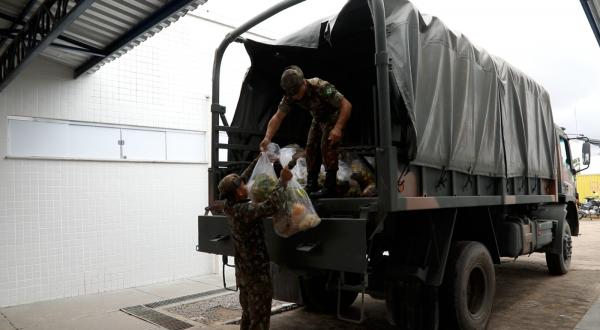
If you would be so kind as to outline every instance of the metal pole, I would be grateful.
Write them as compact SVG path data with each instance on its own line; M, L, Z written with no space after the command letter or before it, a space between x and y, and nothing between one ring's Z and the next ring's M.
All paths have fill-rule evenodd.
M591 28L598 43L600 46L600 19L595 14L596 7L593 1L587 0L580 0L582 6L586 16L590 24Z
M385 19L385 10L383 0L371 0L371 9L373 18L375 45L375 61L376 69L378 117L379 119L379 146L377 150L378 193L381 212L387 212L393 209L397 199L396 184L397 162L396 148L392 146L391 129L390 98L389 69L389 56L387 50L387 39Z
M218 149L217 147L219 135L218 127L220 114L224 113L225 109L219 103L220 79L220 71L222 59L225 51L229 44L234 41L240 36L256 25L282 11L304 1L305 0L287 0L279 3L266 10L235 29L226 36L215 51L213 67L212 92L212 102L211 106L212 118L211 122L212 126L211 135L211 169L209 172L209 201L212 205L214 194L212 190L217 185L214 181L214 176L218 166Z

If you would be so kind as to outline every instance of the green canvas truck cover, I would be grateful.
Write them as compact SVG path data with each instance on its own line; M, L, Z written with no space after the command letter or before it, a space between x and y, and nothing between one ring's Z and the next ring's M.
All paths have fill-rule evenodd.
M452 30L436 17L423 15L407 0L385 1L388 52L390 65L393 140L399 151L398 159L417 165L495 177L522 177L555 178L556 141L549 95L540 85L503 60L474 45L462 34ZM286 66L296 64L302 67L307 78L317 76L334 84L353 103L353 113L346 129L344 141L347 145L376 145L374 101L374 45L370 10L366 1L352 0L337 15L310 24L296 33L271 43L248 40L244 44L253 63L244 81L232 126L257 129L264 132L269 119L274 113L283 94L279 86L279 76ZM312 118L301 111L292 111L284 121L276 142L284 144L293 142L303 144ZM257 145L262 137L229 132L229 143ZM241 160L249 157L247 152L230 151L229 160Z

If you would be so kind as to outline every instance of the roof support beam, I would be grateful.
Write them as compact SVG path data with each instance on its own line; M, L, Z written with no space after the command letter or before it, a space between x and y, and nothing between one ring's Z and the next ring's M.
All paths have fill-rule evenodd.
M17 17L14 17L14 16L4 12L0 11L0 19L3 19L14 23L20 21Z
M166 19L179 10L192 3L195 0L172 0L159 9L152 15L142 21L116 40L106 47L104 51L108 54L109 57L133 40L145 32ZM91 69L103 60L99 57L94 57L75 69L74 77L77 78Z
M593 1L589 0L580 0L584 11L587 17L593 32L599 45L600 45L600 8L596 8Z
M13 38L20 32L20 30L14 29L0 29L0 36L12 39Z
M85 43L69 37L62 35L57 38L57 39L61 40L87 50L93 53L100 54L102 54L102 56L106 56L107 54L104 50L94 47Z
M29 0L28 2L21 12L18 17L12 24L10 28L12 29L16 29L19 25L25 24L24 22L25 18L31 10L33 6L36 2L36 0ZM6 42L7 42L8 38L4 38L0 43L0 50L2 49Z
M96 52L92 50L85 48L67 45L59 43L51 43L50 46L52 47L64 49L73 52L79 53L83 53L85 54L99 57L104 58L106 57L106 54L102 52Z
M10 44L0 58L0 91L2 91L27 64L47 47L80 15L96 0L45 0L31 17L23 30Z
M95 56L106 57L107 54L102 50L71 38L62 36L58 36L56 40L61 40L73 45L73 46L67 44L54 42L50 44L50 46L64 49L75 52L83 53ZM15 38L21 30L0 29L0 37L6 38L11 40Z

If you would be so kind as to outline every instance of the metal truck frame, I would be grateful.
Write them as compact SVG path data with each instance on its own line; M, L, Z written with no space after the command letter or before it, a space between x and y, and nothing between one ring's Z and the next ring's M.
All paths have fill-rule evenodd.
M336 312L340 319L356 322L364 321L364 295L369 294L376 299L385 299L391 321L401 328L420 329L437 329L442 321L445 328L483 329L487 325L495 290L494 264L499 264L502 257L516 257L536 252L545 252L550 273L559 275L568 272L571 254L571 236L579 233L574 176L576 172L572 167L568 138L562 129L556 127L556 178L518 177L508 178L481 176L411 164L399 171L397 149L392 142L390 110L390 77L386 33L384 0L370 0L375 46L374 52L376 79L377 145L364 151L375 156L378 198L330 198L313 201L322 221L318 227L285 239L275 235L269 220L265 220L266 241L272 261L275 299L301 303L314 310ZM219 161L219 149L257 151L258 146L219 143L219 132L246 134L260 136L263 132L246 128L230 127L225 117L225 108L219 102L221 60L228 45L233 42L245 42L241 35L257 24L304 0L288 0L275 5L228 34L215 52L213 72L212 101L211 167L209 171L209 204L204 215L198 217L198 251L223 255L223 267L229 266L228 257L234 253L226 218L218 209L216 186L221 177L246 165L246 161ZM360 316L351 318L343 312L350 305L361 294Z

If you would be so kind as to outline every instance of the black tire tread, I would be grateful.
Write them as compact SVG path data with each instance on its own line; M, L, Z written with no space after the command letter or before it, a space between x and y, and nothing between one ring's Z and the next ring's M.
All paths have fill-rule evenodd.
M549 251L545 253L546 261L549 273L552 275L558 276L566 274L569 270L569 266L565 264L564 260L562 256L562 252L559 254L557 254ZM571 234L570 226L566 220L562 229L570 234ZM562 240L562 234L560 239Z
M442 318L443 322L453 329L485 329L489 320L495 292L495 274L492 260L488 250L483 244L473 241L459 241L454 243L449 254L442 292ZM455 295L456 290L456 285L466 271L465 266L469 260L467 258L472 255L477 256L484 252L485 258L483 267L488 269L487 273L490 284L491 296L486 307L488 310L480 322L474 324L470 324L462 318L460 309L456 308L457 301L462 298Z

